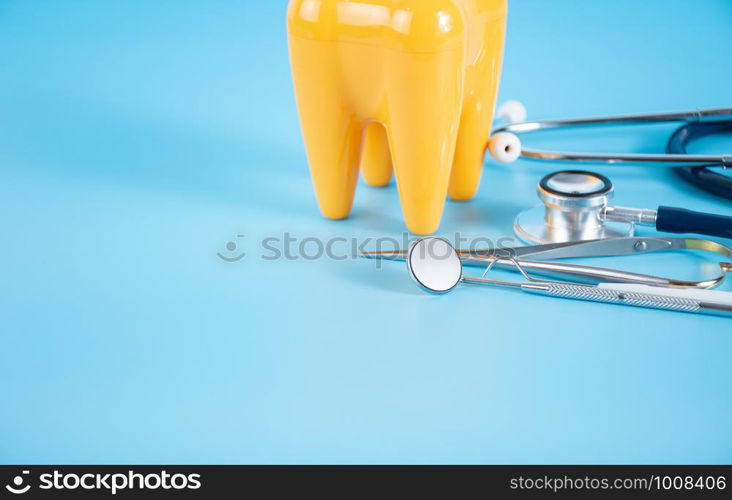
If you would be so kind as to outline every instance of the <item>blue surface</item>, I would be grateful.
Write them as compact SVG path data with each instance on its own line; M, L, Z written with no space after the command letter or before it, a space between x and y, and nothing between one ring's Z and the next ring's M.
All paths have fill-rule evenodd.
M317 212L301 140L288 67L284 1L30 2L0 1L0 256L2 260L0 310L0 462L351 463L732 463L732 332L730 320L533 297L500 290L462 288L447 297L426 296L412 285L402 265L349 260L261 260L260 240L290 232L295 237L401 237L403 229L396 190L360 186L352 218L341 222L325 221ZM523 99L534 119L730 105L732 3L725 1L674 2L617 0L612 2L513 0L501 97ZM527 163L504 168L488 162L480 194L473 203L448 203L441 234L496 238L510 234L515 213L536 203L534 187L540 176L556 168ZM599 168L617 183L617 203L632 206L675 205L730 214L730 204L693 190L664 170ZM668 126L629 133L599 131L532 139L532 145L653 152L664 148ZM673 256L603 261L650 273L697 277L699 257ZM698 143L697 151L732 151L732 139ZM249 255L232 264L216 255L235 257L242 249Z

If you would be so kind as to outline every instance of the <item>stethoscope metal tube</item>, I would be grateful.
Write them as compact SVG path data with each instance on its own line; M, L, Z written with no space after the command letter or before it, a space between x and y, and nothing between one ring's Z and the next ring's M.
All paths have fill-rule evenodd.
M656 154L602 153L567 152L539 150L524 148L516 135L550 129L593 126L636 125L667 122L725 122L732 121L732 108L722 107L700 110L646 114L637 114L591 118L512 123L499 127L495 130L489 147L493 157L499 161L510 163L520 156L528 159L601 163L619 165L641 164L674 167L686 165L700 165L732 167L732 155Z

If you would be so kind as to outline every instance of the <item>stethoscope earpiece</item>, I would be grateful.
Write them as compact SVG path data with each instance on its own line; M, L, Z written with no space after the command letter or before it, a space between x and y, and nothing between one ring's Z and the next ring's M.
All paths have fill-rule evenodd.
M509 132L503 132L495 135L490 139L488 148L493 159L501 163L512 163L520 159L522 148L521 142L517 135Z
M508 132L498 132L489 139L488 145L488 149L492 158L501 163L513 163L521 157L522 149L521 141L516 133ZM525 122L527 118L527 111L525 106L520 101L512 100L506 102L497 109L496 114L496 119L501 122L511 125Z
M496 113L496 118L510 124L522 123L526 121L528 114L526 107L520 101L514 100L510 100L503 103L498 109Z
M534 160L576 162L590 162L614 165L668 166L673 168L687 181L713 194L732 199L732 180L728 176L712 171L709 167L732 168L732 155L706 154L688 154L685 147L688 142L704 136L732 132L732 108L715 108L677 112L612 116L603 117L526 122L526 109L519 101L509 101L500 107L496 114L497 122L505 123L496 128L488 143L488 149L495 160L502 163L510 163L522 158ZM517 135L552 129L657 123L678 122L682 125L669 140L666 153L652 154L567 152L563 151L549 151L525 148Z

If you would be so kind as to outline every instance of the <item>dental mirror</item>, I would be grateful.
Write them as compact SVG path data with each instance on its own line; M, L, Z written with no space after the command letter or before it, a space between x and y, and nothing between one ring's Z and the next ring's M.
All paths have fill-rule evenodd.
M444 294L455 288L461 281L463 269L461 259L452 245L444 239L431 237L418 240L412 244L408 252L407 261L408 270L413 280L424 290L436 294Z
M458 253L448 241L440 238L425 238L412 243L407 254L407 264L409 272L414 281L424 290L436 294L444 294L454 289L459 283L517 289L523 292L559 298L677 311L681 312L727 316L732 315L732 301L730 293L705 290L683 290L625 283L600 283L600 285L588 285L569 282L538 280L529 275L517 259L512 259L513 263L527 280L523 282L511 282L488 279L484 276L494 267L489 265L482 277L462 276L462 263Z

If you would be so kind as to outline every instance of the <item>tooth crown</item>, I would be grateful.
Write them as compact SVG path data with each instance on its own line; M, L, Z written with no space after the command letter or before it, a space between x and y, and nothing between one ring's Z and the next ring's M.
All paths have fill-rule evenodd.
M416 234L429 234L438 228L448 191L453 200L470 200L479 186L486 140L490 132L502 60L507 0L291 0L288 11L288 27L293 77L309 162L321 211L329 218L338 219L350 215L359 169L369 185L387 185L394 170L407 227Z
M289 33L304 38L326 41L366 43L386 48L416 52L432 52L460 44L464 39L465 26L461 0L437 0L403 1L383 0L361 1L326 0L298 0L292 2L288 13Z

